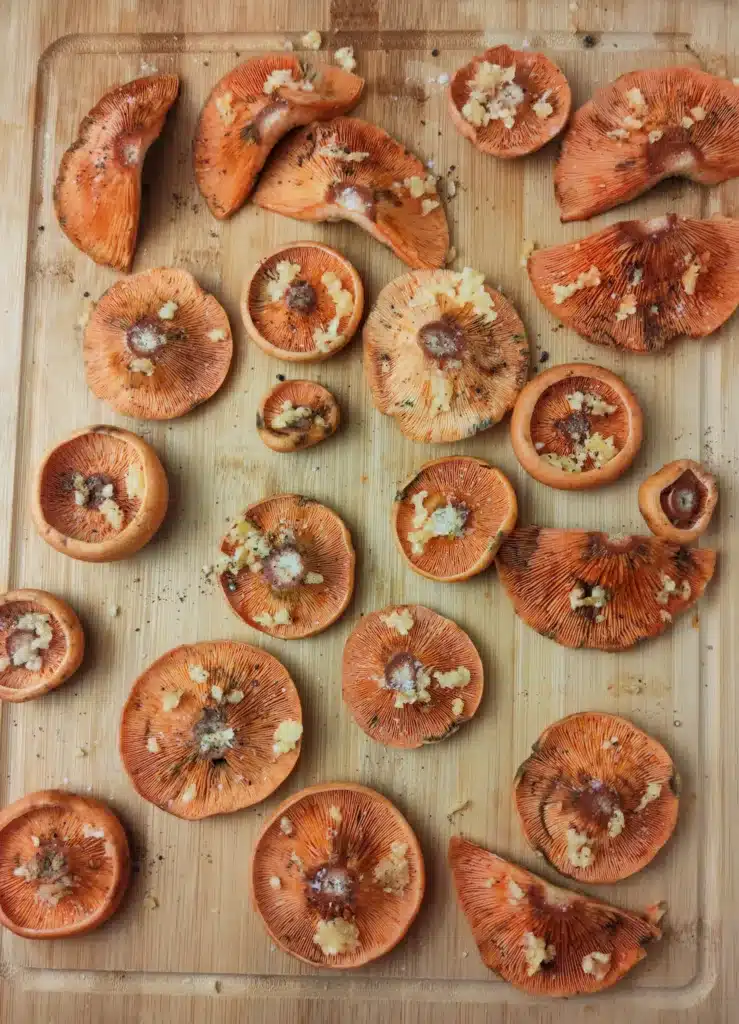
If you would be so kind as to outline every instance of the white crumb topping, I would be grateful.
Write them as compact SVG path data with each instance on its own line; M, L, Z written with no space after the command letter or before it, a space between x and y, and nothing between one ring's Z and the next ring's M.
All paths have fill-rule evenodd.
M661 581L662 585L661 590L657 593L656 598L657 603L661 605L667 605L672 597L677 596L677 583L670 577L663 573Z
M336 956L352 952L359 947L359 931L356 923L339 918L327 920L320 920L317 927L313 940L325 956Z
M569 863L575 867L584 869L590 866L593 861L592 847L588 845L590 841L587 834L579 832L573 828L568 828L567 833L567 854Z
M328 293L335 307L335 314L340 320L352 314L354 307L354 298L352 293L348 290L344 288L341 278L333 272L327 271L321 276L321 281Z
M682 285L687 295L694 295L698 278L703 268L699 259L694 256L690 261L688 266L682 275L681 280Z
M356 67L356 62L353 47L347 46L336 50L334 54L334 60L342 69L348 72L353 72Z
M99 510L111 527L116 530L121 530L124 522L124 516L121 508L113 498L107 497L99 504Z
M94 838L105 839L105 832L103 828L96 828L93 824L85 823L82 830L84 838Z
M271 888L277 890L281 888L281 879L277 876L271 876L269 879L269 884Z
M408 844L393 842L391 847L389 855L380 860L375 867L373 873L374 880L382 887L384 892L397 894L403 892L410 882L410 872L407 858Z
M414 620L410 612L407 608L395 609L387 615L380 615L380 620L386 625L397 632L402 636L406 636L414 625Z
M600 272L596 266L592 265L588 271L581 272L574 281L566 284L552 284L552 290L555 304L561 304L577 292L585 288L596 287L601 284L601 279Z
M294 829L291 820L286 816L282 816L279 824L280 830L283 834L287 836L292 836Z
M589 414L595 416L602 416L609 415L617 411L617 406L608 403L601 397L591 392L576 391L567 395L566 399L570 407L574 411L580 411L584 410Z
M285 400L282 405L281 410L278 414L274 416L271 422L272 429L287 429L312 420L313 416L313 410L307 406L303 406L295 407L291 400Z
M158 317L163 320L169 321L173 320L175 314L179 307L177 303L171 300L170 300L162 305L158 312Z
M549 963L555 958L556 952L554 945L546 943L545 939L537 936L528 930L524 935L524 953L527 966L527 974L530 978L539 972L543 963Z
M239 703L243 700L244 696L243 692L238 689L232 689L226 694L225 699L227 703L235 704Z
M318 150L318 155L348 163L359 163L364 161L370 156L370 152L352 151L348 147L343 146L334 141L320 147Z
M465 529L466 515L464 510L456 505L448 503L435 509L430 515L421 503L421 508L417 508L416 514L413 521L413 527L418 522L420 526L408 532L408 540L411 546L411 554L422 554L427 544L431 539L441 537L451 539L464 537Z
M188 673L190 678L193 682L203 684L207 682L209 677L209 672L204 669L202 665L197 664L188 665Z
M301 271L301 265L297 263L293 263L287 260L282 260L277 263L273 270L273 276L268 277L265 284L265 290L267 297L270 302L276 302L282 299L293 281L297 278Z
M524 890L510 877L507 881L507 888L510 900L515 903L520 902L525 896Z
M147 376L152 376L155 370L155 366L151 359L143 357L143 358L133 358L128 365L129 371L141 373Z
M633 293L629 293L622 298L614 318L618 321L626 320L629 317L635 315L637 311L636 298Z
M215 342L226 340L227 335L225 330L221 329L214 329L209 331L207 335L208 340Z
M438 686L445 689L454 688L463 688L470 682L471 676L469 669L461 665L447 672L435 671L433 673L434 678Z
M160 748L158 740L155 736L152 735L147 738L147 750L151 753L155 754L160 752Z
M548 101L551 94L552 90L547 90L532 104L532 109L537 118L543 120L548 118L553 114L554 110L552 104Z
M647 786L645 791L639 803L635 809L636 813L643 810L652 802L660 797L662 790L662 784L655 782L650 782Z
M322 574L312 571L308 571L305 576L304 581L307 585L318 585L324 583L324 578Z
M171 691L165 691L162 695L161 701L163 712L171 712L179 706L183 691L179 690L175 690Z
M274 736L273 751L278 756L288 753L295 749L303 733L303 727L301 723L290 719L281 722L275 731Z
M134 500L143 500L146 488L146 481L143 469L139 464L132 464L127 471L125 479L126 492L129 499Z
M333 805L329 809L329 816L335 827L337 828L341 826L343 819L342 812L337 806Z
M322 38L320 33L315 29L310 31L301 37L301 44L304 48L316 51L320 50L322 43Z
M655 129L648 132L648 140L650 144L653 144L660 140L663 136L663 130Z
M616 808L609 819L607 829L609 837L614 838L621 834L625 825L625 819L622 809Z
M265 95L270 95L281 88L286 88L290 90L314 91L313 83L303 78L293 79L293 69L274 69L268 76L264 83L262 91Z
M41 652L48 649L53 638L53 631L50 620L51 616L45 613L31 612L19 616L13 630L30 635L28 639L24 637L15 647L10 658L3 659L6 663L2 668L8 668L11 663L14 667L23 668L31 672L37 672L41 670L43 663Z
M600 585L596 585L592 587L590 595L586 596L585 588L580 584L576 584L569 594L570 606L573 611L583 607L594 607L598 609L605 607L610 598L608 591Z
M487 61L481 61L468 85L469 95L467 102L462 106L462 116L475 127L485 127L492 121L501 121L508 130L514 127L518 109L525 97L524 90L515 81L515 64L505 68Z
M582 969L585 974L594 976L597 982L602 981L608 973L611 960L611 954L595 951L583 957L581 963Z
M279 609L273 614L267 612L254 616L254 621L266 627L283 626L291 625L293 620L288 609L283 607Z
M452 702L451 709L452 713L455 717L459 717L463 714L465 705L463 699L457 696Z
M236 117L236 113L232 105L233 95L231 91L227 91L215 99L215 107L222 121L227 125L231 125L234 121Z
M193 801L197 794L197 789L195 784L191 782L187 787L182 794L180 798L182 803L188 803Z

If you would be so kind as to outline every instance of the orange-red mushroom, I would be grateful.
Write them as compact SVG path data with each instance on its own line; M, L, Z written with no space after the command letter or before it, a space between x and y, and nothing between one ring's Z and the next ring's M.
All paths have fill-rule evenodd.
M334 396L323 386L313 381L303 380L288 380L279 383L261 399L256 419L257 430L261 439L266 446L277 452L291 452L315 446L334 434L338 428L340 420L340 408Z
M82 626L73 609L63 600L47 592L33 589L20 589L0 595L0 701L21 702L37 698L62 684L76 671L82 661L85 646Z
M680 459L667 464L640 484L638 496L640 510L650 530L657 536L679 544L690 544L705 532L709 525L718 500L718 483L714 475L699 463L689 459Z

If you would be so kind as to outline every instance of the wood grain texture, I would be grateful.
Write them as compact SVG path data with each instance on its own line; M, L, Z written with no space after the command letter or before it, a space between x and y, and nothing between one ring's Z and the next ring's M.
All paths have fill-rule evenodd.
M533 1022L632 1019L696 1024L733 1020L739 871L733 849L737 803L734 595L739 594L736 530L739 433L727 414L739 397L735 320L707 344L681 343L664 356L640 360L589 345L555 323L538 305L518 262L523 238L548 244L579 237L588 226L559 224L551 189L552 151L517 164L496 164L459 139L444 114L442 89L427 80L469 58L485 37L550 46L584 100L593 85L638 65L691 62L739 75L732 4L644 3L581 4L462 0L445 11L428 0L301 0L215 5L115 1L99 4L3 1L0 5L8 39L0 121L2 326L0 427L9 458L0 480L0 584L46 587L63 595L80 611L90 639L90 654L77 678L39 703L1 710L2 802L45 785L67 785L110 800L130 830L140 867L121 914L98 934L70 943L35 945L0 935L0 1021L109 1022L322 1022ZM346 426L323 446L291 457L270 452L257 440L252 419L260 396L286 368L246 343L237 312L241 279L267 247L302 236L325 239L347 253L365 277L369 302L402 265L350 226L306 226L247 209L223 226L210 218L191 179L189 143L197 111L213 82L249 51L314 27L355 42L370 86L358 114L380 122L443 173L453 164L461 188L448 208L459 262L477 266L518 305L536 352L548 350L551 363L586 358L623 373L647 409L647 439L631 472L608 491L570 496L547 491L520 473L504 425L452 449L490 459L510 474L519 495L522 521L617 530L642 528L635 497L639 479L673 457L703 457L721 476L721 505L707 539L721 550L719 579L700 609L699 629L684 621L658 642L617 657L562 651L518 623L492 571L467 584L440 588L406 570L392 543L388 516L394 488L423 462L453 448L413 445L373 410L362 374L358 339L335 359L302 373L331 387L341 402ZM81 117L110 83L140 74L142 60L184 76L183 96L151 156L137 269L169 263L188 269L225 304L235 330L236 364L222 393L185 420L140 428L164 459L174 491L170 516L158 538L135 559L115 567L75 565L44 546L30 527L26 497L33 467L47 444L94 419L138 427L106 409L86 392L75 325L87 290L94 298L116 277L80 256L59 233L50 210L52 174ZM597 894L634 909L655 899L668 899L670 935L611 997L553 1007L521 997L484 971L454 898L443 854L448 836L458 830L537 869L515 822L509 793L513 772L542 728L560 715L588 708L622 712L665 742L681 768L686 794L676 837L643 874ZM262 645L285 663L302 692L307 736L299 768L277 795L256 810L196 825L171 819L138 799L122 775L114 746L119 710L136 672L167 648L192 638L234 637ZM245 896L250 846L260 823L282 797L304 785L332 778L372 784L394 800L419 832L429 868L429 898L407 940L392 956L352 976L320 975L273 951ZM357 596L345 618L322 637L286 644L260 636L238 622L199 570L213 561L225 517L261 495L295 488L326 502L346 517L360 552ZM444 745L407 753L379 748L351 724L341 704L339 671L342 643L361 613L399 600L420 601L457 620L480 645L489 686L477 720ZM597 223L672 209L691 215L739 214L739 183L705 192L683 183L671 183ZM587 52L574 31L611 34ZM445 814L465 798L473 803L451 824ZM138 35L107 43L91 38L100 32ZM147 889L161 901L155 912L141 905ZM117 620L105 615L109 597L123 607Z

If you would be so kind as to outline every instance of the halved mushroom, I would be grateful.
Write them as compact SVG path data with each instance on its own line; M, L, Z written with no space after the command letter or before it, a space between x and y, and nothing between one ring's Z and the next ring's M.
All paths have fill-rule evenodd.
M317 445L335 433L338 428L340 419L340 408L332 393L316 382L305 380L287 380L279 383L261 399L256 419L257 429L260 437L266 446L277 452L292 452Z
M0 811L0 923L16 934L29 939L56 939L82 935L100 926L116 911L126 890L130 875L130 855L126 834L116 815L102 802L65 791L48 790L29 794Z
M314 635L327 628L341 616L349 603L354 589L355 555L349 531L337 514L315 500L297 495L287 494L274 496L251 505L233 521L221 544L221 556L216 566L223 592L233 611L253 628L282 639L296 639Z
M508 479L500 470L477 458L466 456L452 456L426 463L396 495L393 507L394 537L401 553L411 568L422 576L444 582L463 581L481 572L490 565L503 540L515 526L518 509L516 495Z
M700 599L715 570L716 554L713 550L688 548L649 536L611 536L599 532L533 527L516 529L503 543L496 558L498 575L519 616L534 630L564 646L615 651L624 650L641 640L662 634L673 619Z
M170 419L183 415L211 397L222 385L230 366L233 344L228 317L216 299L202 289L192 275L181 269L162 268L138 274L115 283L101 296L85 327L83 351L87 381L94 394L125 415L152 420Z
M242 319L250 337L268 354L289 362L313 362L327 359L348 344L358 328L363 313L364 291L360 276L350 261L335 249L318 242L304 241L282 246L259 262L245 282L241 300Z
M364 84L362 78L331 65L321 65L314 69L304 66L295 55L284 53L255 57L233 69L216 84L201 112L194 140L194 164L197 183L212 213L219 219L228 217L240 208L254 186L257 176L277 142L290 130L317 120L325 120L347 112L359 101Z
M421 846L407 821L385 797L363 786L344 782L308 787L286 800L267 822L255 846L252 863L252 895L256 907L271 938L286 953L314 966L343 969L359 967L389 952L402 940L420 909L426 882Z
M641 445L643 430L643 415L636 396L619 377L604 368L588 364L575 363L555 366L527 382L516 402L511 419L511 438L514 451L521 465L536 480L550 487L567 490L577 490L598 487L618 479L632 463Z
M562 874L586 883L606 883L626 878L646 866L670 838L677 822L680 782L671 758L661 744L623 718L595 711L570 715L547 728L532 747L533 752L517 770L514 791L516 806L527 842Z
M667 464L640 484L638 496L640 510L650 530L657 536L679 544L690 544L705 532L709 525L718 499L718 481L703 465L689 459L680 459Z
M300 699L293 681L281 663L263 650L234 641L214 641L178 646L153 662L134 683L122 713L119 746L124 769L136 791L145 799L177 817L193 820L240 810L264 800L289 776L298 760L303 729Z
M480 657L471 639L456 623L420 605L392 606L363 616L347 640L343 657L343 697L354 720L370 737L388 746L411 749L447 738L474 715L481 701L483 690L483 669Z
M254 194L255 204L273 212L311 222L349 220L366 230L411 267L424 268L443 267L449 247L449 235L446 216L439 199L435 177L416 156L376 125L354 118L339 117L331 121L309 125L283 141L261 177Z
M713 333L733 314L739 302L739 220L721 217L701 220L670 214L644 221L621 221L581 240L535 251L528 258L528 271L535 292L548 311L590 341L640 353L658 351L677 336L699 338Z
M396 418L403 433L412 440L430 443L455 441L470 437L500 421L514 403L527 378L529 351L524 327L513 305L505 297L485 284L483 275L467 267L460 273L449 270L407 273L393 280L382 289L364 327L364 369L376 408L382 413Z
M645 944L662 936L660 930L646 918L574 892L553 886L542 878L462 838L452 837L449 846L449 860L460 905L469 923L483 963L517 988L532 995L562 997L599 992L616 983L637 963L646 956Z
M56 550L73 558L90 562L106 562L129 557L149 542L163 521L168 503L168 484L165 471L154 449L140 437L120 428L99 425L77 431L48 451L37 471L33 494L32 516L40 536Z
M636 70L623 75L600 90L574 114L564 139L554 178L555 193L563 222L586 219L637 197L667 177L680 176L710 186L739 175L739 92L733 82L687 66Z
M20 589L0 595L0 701L21 702L37 698L62 684L76 671L82 661L85 646L83 629L77 615L65 601L47 592L33 589Z
M449 110L456 130L483 152L502 158L518 157L537 151L562 131L569 116L572 100L570 87L562 71L542 53L512 49L504 44L487 50L456 71L449 87Z
M137 79L108 91L81 122L77 138L62 157L53 195L56 215L61 228L74 245L96 262L124 272L130 271L134 258L141 205L141 171L148 148L161 132L167 114L179 91L178 75L154 75Z

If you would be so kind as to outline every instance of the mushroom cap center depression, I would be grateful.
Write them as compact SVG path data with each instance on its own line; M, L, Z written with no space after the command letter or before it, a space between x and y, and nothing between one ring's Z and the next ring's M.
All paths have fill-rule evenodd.
M311 284L304 280L297 280L287 288L284 299L286 307L292 311L306 314L310 313L315 309L317 302L317 298L315 290Z
M698 511L705 490L703 486L691 470L686 470L667 488L663 490L660 496L660 500L663 510L670 520L676 525L689 523Z
M583 817L595 823L606 825L616 810L620 810L621 804L618 792L597 778L590 778L585 781L582 789L577 789L573 791L567 803L578 810Z
M327 864L318 868L313 875L307 876L305 882L309 901L321 910L323 916L340 915L345 911L353 909L357 887L357 880L353 873L346 868L337 864Z
M418 332L418 342L427 355L437 360L460 357L465 347L465 338L463 329L453 317L443 313L439 320L429 322L420 328Z
M376 212L376 199L374 191L367 186L348 182L331 185L327 195L327 202L335 204L348 213L364 216L371 220L375 220Z
M302 555L294 546L286 545L271 552L264 563L263 574L272 588L278 590L290 590L299 586L304 580L306 573L306 565Z
M193 728L193 736L198 748L199 755L206 760L216 760L223 757L226 750L232 747L234 732L233 728L228 727L225 715L221 709L213 707L204 707L200 718Z
M418 675L423 668L422 664L408 652L397 652L386 665L384 673L386 684L389 689L409 695L415 694L417 690Z
M126 343L129 350L137 356L146 357L157 351L167 343L167 335L160 330L155 318L142 318L126 330Z

